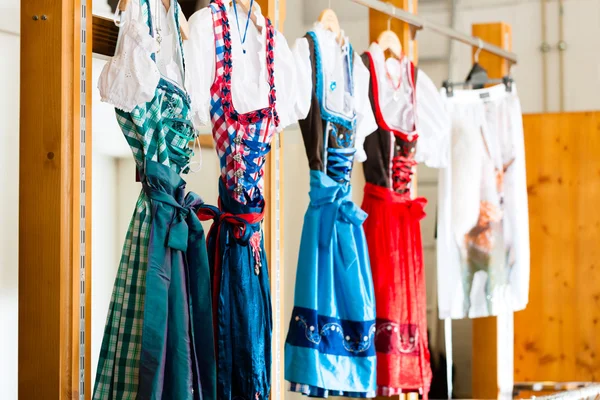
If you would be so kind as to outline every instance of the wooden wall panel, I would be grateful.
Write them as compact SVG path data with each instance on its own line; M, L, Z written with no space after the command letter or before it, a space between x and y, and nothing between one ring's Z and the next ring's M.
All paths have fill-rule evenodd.
M279 358L275 359L277 355L273 353L273 369L278 369L279 373L278 379L272 383L271 398L276 400L276 392L281 397L285 396L287 391L287 384L284 378L284 349L287 330L287 323L284 319L285 312L284 295L282 288L284 283L284 269L283 239L284 226L283 216L284 212L283 185L283 139L285 135L279 133L277 138L273 138L272 151L268 154L265 169L265 200L266 204L264 225L265 243L265 249L267 253L269 272L271 283L271 292L273 316L278 312L280 327L274 326L273 336L277 335L279 342ZM286 16L286 0L278 0L278 7L276 7L275 0L265 0L260 2L263 14L267 16L275 23L276 12L278 22L276 29L283 33ZM274 165L275 161L274 149L277 144L279 138L279 185L276 185L277 171ZM275 248L279 250L279 258L278 281L273 268L276 264ZM280 205L279 216L279 227L276 221L276 199L278 195ZM279 241L274 233L279 228ZM279 305L279 313L276 307L276 300ZM277 377L276 371L272 377Z
M473 356L472 365L472 378L473 398L496 398L498 390L497 379L497 340L496 317L489 317L485 318L478 318L473 320L473 335L472 352ZM498 46L509 51L512 47L511 26L505 23L500 22L496 23L473 24L472 29L472 35L480 38L485 41ZM501 57L482 51L479 57L479 62L487 71L490 79L501 78L509 73L509 63ZM478 48L472 48L474 56Z
M82 176L79 168L82 162L91 167L91 157L80 158L80 133L82 113L91 110L80 107L82 77L80 67L83 61L87 66L86 100L91 104L91 53L81 54L81 2L73 0L28 0L21 3L21 54L19 196L19 342L18 387L20 399L66 399L79 398L79 366L80 358L79 335L79 280L81 247L79 194ZM88 279L89 273L91 243L87 235L84 248L88 251L86 262ZM84 353L89 368L90 335L87 329ZM91 179L86 182L86 200L91 202ZM87 152L91 154L91 140L85 144ZM89 236L90 221L88 217L85 221ZM90 318L88 306L86 313L88 329ZM92 17L90 3L86 15ZM91 28L91 19L87 18L87 29ZM91 125L87 120L88 133Z
M515 314L515 381L599 381L600 374L600 112L592 113L574 113L526 115L524 119L530 218L531 262L530 302L526 310Z

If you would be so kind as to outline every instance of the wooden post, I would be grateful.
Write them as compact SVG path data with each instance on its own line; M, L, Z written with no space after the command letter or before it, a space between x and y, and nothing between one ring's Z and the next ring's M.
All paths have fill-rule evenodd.
M497 372L497 340L496 317L473 319L472 366L472 398L496 398L498 393ZM472 35L480 38L484 41L498 46L506 50L512 50L512 35L510 25L500 22L496 23L474 24L472 28ZM479 56L479 64L487 70L489 78L494 79L508 75L510 66L508 61L498 56L482 51ZM477 48L473 48L473 55L475 55Z
M380 33L388 29L388 23L391 30L398 34L402 45L403 52L409 57L412 62L416 65L418 61L418 55L417 46L412 29L409 24L394 18L390 18L388 15L372 9L369 9L369 26L370 42L376 41ZM387 2L404 10L409 11L416 15L418 7L418 0L392 0ZM416 396L418 399L418 394L414 393L408 393L408 397L405 393L395 397L401 400L412 399ZM415 197L417 185L416 171L415 172L411 189L411 195ZM376 397L379 399L388 399L388 397Z
M21 3L21 53L19 197L19 399L65 399L80 398L80 362L86 365L86 399L90 392L90 269L91 139L91 2L71 0L28 0ZM81 354L80 325L80 297L85 293L85 348ZM86 277L83 291L80 273Z
M275 400L283 399L287 390L283 372L284 368L284 352L286 329L286 323L283 319L285 314L284 299L284 294L281 289L284 281L283 228L283 164L282 160L283 154L283 134L276 134L277 136L273 139L271 151L267 157L265 176L265 199L266 203L265 218L265 246L267 251L271 289L273 319L281 321L279 326L274 326L273 335L273 345L277 347L273 349L272 372L273 381L271 391L271 398ZM276 0L267 0L262 4L263 14L268 16L275 25L277 30L283 32L284 23L286 15L286 0L277 0L278 4L276 8ZM279 153L279 160L276 160L275 151ZM280 214L276 216L278 204ZM279 268L275 270L276 263L279 262ZM277 229L279 233L278 238L275 233ZM279 220L277 224L277 216Z

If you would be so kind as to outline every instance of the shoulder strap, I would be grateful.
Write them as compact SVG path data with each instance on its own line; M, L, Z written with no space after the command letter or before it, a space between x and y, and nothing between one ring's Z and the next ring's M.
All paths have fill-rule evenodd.
M174 10L174 20L175 28L178 40L179 50L179 55L181 63L182 74L182 78L185 82L185 70L186 70L184 53L183 40L181 33L181 30L179 18L179 13L182 12L179 3L175 0L171 0L171 7L175 7Z
M273 113L273 119L277 127L279 124L279 117L276 108L276 95L275 80L274 65L275 61L274 57L275 37L276 32L269 18L265 18L267 32L266 33L266 63L268 75L268 80L270 88L269 97L269 106Z
M352 45L348 43L348 72L349 86L349 90L351 95L354 96L354 78L353 74L354 68L353 61L354 63L354 50Z
M311 61L313 72L314 92L315 90L316 97L320 105L322 102L322 86L323 84L322 69L320 51L318 42L315 33L311 31L306 33L305 37L307 40L309 45L310 55L312 59Z
M223 75L226 64L229 64L229 68L231 68L231 45L229 33L229 25L225 8L221 0L212 0L209 7L211 8L213 19L213 26L215 45L215 77L219 77Z

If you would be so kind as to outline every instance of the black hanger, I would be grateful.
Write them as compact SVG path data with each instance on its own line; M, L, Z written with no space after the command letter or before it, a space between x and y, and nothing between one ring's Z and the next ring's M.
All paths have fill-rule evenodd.
M473 89L479 89L483 88L488 81L488 74L486 69L481 66L478 62L475 62L472 67L467 76L465 80L468 85Z
M456 82L452 82L451 80L447 80L442 83L442 87L446 90L446 97L453 97L454 87L467 87L472 89L481 88L488 84L504 84L505 86L506 92L511 92L514 84L514 79L510 76L505 76L501 79L487 79L484 81L476 82L483 86L478 87L474 87L474 81Z
M483 41L479 38L479 45L477 50L474 56L474 63L465 80L473 89L480 89L484 87L488 80L488 75L487 70L478 63L479 59L479 55L483 47Z

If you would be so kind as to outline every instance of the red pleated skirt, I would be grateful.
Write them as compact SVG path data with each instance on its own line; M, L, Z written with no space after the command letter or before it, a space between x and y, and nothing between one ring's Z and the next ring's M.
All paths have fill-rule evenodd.
M364 224L374 282L377 318L377 327L375 340L377 355L377 379L379 395L392 396L402 392L419 391L426 399L431 383L431 372L427 333L425 274L423 264L420 221L424 216L425 198L410 199L410 194L399 194L387 188L367 183L362 208L369 215Z

